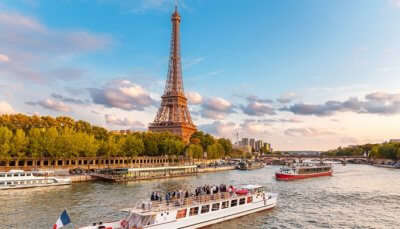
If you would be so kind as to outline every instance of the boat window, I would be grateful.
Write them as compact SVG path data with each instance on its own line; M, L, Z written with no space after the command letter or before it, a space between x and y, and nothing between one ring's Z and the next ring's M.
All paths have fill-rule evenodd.
M243 198L239 200L239 205L241 205L245 204L245 198Z
M237 198L236 200L232 200L231 203L231 207L237 206Z
M25 173L22 173L21 176L25 176Z
M220 203L215 203L213 204L212 205L212 211L216 211L219 210L220 206Z
M199 210L199 207L193 207L195 208L191 208L189 214L191 216L197 215Z
M247 203L251 203L252 201L252 196L248 196L250 197L247 197Z
M186 217L187 209L186 208L184 209L178 210L176 217L176 219L185 218Z
M229 206L229 201L224 201L226 202L222 202L222 209L228 208Z
M6 185L11 185L11 182L6 182Z
M210 205L203 205L201 209L201 213L204 214L204 213L208 213L210 209Z
M4 185L6 183L4 182L0 182L0 185Z
M0 174L0 177L5 177L7 175L5 174Z

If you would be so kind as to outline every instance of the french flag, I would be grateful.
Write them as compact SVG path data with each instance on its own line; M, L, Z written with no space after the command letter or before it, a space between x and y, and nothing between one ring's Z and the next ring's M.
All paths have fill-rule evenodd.
M65 209L60 216L57 221L53 226L53 229L58 229L63 227L71 223L70 219Z

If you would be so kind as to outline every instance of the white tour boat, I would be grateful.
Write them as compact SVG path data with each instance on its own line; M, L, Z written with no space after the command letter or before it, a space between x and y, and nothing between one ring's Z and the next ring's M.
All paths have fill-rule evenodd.
M13 189L28 188L37 187L50 186L67 185L71 184L71 179L67 178L65 179L48 176L49 172L30 171L16 170L11 170L8 172L0 172L0 190Z
M179 195L179 198L172 197L169 201L162 200L144 201L134 208L124 209L130 214L123 219L117 221L105 223L94 223L90 226L83 227L79 229L176 229L191 229L200 228L228 220L275 207L277 202L278 194L265 191L264 187L259 185L245 185L225 191L210 192L213 194L200 194L195 196Z

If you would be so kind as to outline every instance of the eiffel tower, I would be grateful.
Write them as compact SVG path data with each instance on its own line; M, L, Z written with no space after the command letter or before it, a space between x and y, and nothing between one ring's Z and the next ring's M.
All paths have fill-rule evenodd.
M187 104L187 98L185 97L183 85L181 60L180 51L180 25L181 19L176 6L175 11L172 15L171 19L172 23L172 33L170 54L168 72L167 80L162 100L161 105L155 118L154 122L149 125L149 131L158 132L168 131L181 137L184 142L188 143L192 134L196 131L196 126L193 124Z

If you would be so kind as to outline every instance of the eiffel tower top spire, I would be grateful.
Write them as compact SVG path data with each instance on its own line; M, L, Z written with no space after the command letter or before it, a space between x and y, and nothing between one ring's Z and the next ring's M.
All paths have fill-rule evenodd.
M196 130L196 126L193 124L187 104L187 98L185 97L182 76L182 69L180 47L180 27L181 17L179 14L177 7L176 7L171 17L172 27L171 43L169 63L168 67L167 80L163 96L162 97L161 105L158 111L153 123L150 124L149 129L151 131L157 132L168 131L180 136L185 142L189 142L190 137Z
M164 95L184 95L184 91L182 79L182 67L181 63L180 40L180 26L181 18L179 14L177 6L175 6L175 11L172 15L171 19L172 23L172 32L170 52L169 65L167 79L167 83L165 88Z

